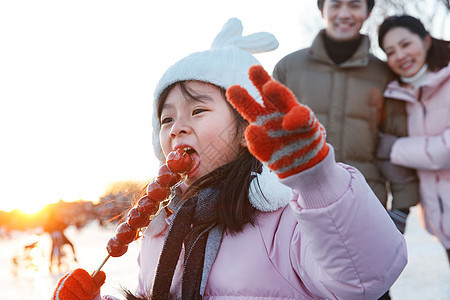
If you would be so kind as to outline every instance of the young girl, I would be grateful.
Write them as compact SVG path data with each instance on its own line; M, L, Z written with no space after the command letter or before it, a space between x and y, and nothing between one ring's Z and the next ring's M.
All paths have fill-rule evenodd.
M408 126L409 137L398 138L386 135L382 136L378 158L390 160L391 166L386 165L387 169L383 171L387 177L396 165L416 169L419 177L422 209L427 231L438 237L446 250L450 262L450 97L450 51L449 42L432 38L419 20L410 16L405 15L389 17L379 26L379 44L387 56L387 64L398 77L386 87L385 96L389 101L403 101L407 102Z
M139 259L140 270L138 287L134 296L127 294L129 299L376 299L390 288L405 266L407 258L405 241L359 171L349 166L335 163L333 148L325 142L325 130L307 107L300 105L288 89L271 79L248 51L255 53L275 49L278 41L266 32L242 37L242 25L238 19L230 19L214 41L210 50L191 54L170 67L162 77L155 91L154 128L155 153L162 160L172 150L180 147L187 148L195 163L183 188L178 190L169 208L151 222L143 237ZM53 299L80 299L60 296L71 294L100 299L99 290L104 281L104 272L93 280L86 271L78 269L60 280ZM114 299L104 295L102 299Z

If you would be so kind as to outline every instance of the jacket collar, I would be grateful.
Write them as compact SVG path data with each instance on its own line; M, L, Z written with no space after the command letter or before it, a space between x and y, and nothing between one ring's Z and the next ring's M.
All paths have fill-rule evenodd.
M437 87L441 85L446 81L450 79L450 63L445 67L436 72L430 72L425 80L423 84L423 86L431 87L432 88Z
M363 35L361 42L359 46L353 56L348 60L339 65L340 68L361 67L367 66L369 61L370 47L370 41L368 36ZM319 60L324 63L331 65L336 66L335 64L329 57L324 45L323 36L325 30L321 30L314 40L309 50L310 55L315 59Z
M420 86L414 89L407 89L401 85L398 79L390 82L387 86L383 96L390 98L401 100L409 102L415 102L416 100L419 88L424 88L423 95L429 96L440 86L450 79L450 64L436 72L429 72L426 79L422 83Z

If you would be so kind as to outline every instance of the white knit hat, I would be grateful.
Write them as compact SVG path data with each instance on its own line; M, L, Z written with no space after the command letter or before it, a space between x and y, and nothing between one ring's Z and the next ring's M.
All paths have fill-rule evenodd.
M265 32L256 33L246 36L242 36L243 27L241 21L235 18L233 18L227 21L212 43L211 49L205 51L193 53L177 62L173 65L165 72L157 85L154 95L154 100L152 121L153 129L152 141L154 149L155 155L161 162L164 162L164 156L161 149L159 138L160 125L157 113L157 108L160 95L167 87L176 82L188 80L195 80L210 83L226 89L234 84L238 84L245 88L256 100L260 100L260 96L248 77L248 71L251 66L259 63L251 54L272 51L278 47L278 41L272 34Z

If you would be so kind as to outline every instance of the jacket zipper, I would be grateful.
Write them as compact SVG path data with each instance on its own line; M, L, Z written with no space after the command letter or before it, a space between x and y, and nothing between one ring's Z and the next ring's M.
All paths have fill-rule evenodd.
M438 197L438 201L441 214L442 213L444 212L443 206L442 199L439 194Z
M441 194L440 196L439 191L437 191L437 195L440 211L443 216L444 210L443 202L441 196ZM439 174L436 174L437 190L439 185L440 179L440 178Z
M419 102L422 108L423 112L423 117L425 120L426 114L426 107L422 100L423 92L423 87L420 87L419 90L418 98L418 102Z
M440 214L440 219L439 223L440 229L445 237L450 240L450 236L449 234L444 227L444 223L443 225L444 220L444 216L445 214L444 209L443 200L438 190L437 193L437 198L439 206ZM440 178L438 174L436 176L437 185L439 185ZM438 186L437 189L439 189Z

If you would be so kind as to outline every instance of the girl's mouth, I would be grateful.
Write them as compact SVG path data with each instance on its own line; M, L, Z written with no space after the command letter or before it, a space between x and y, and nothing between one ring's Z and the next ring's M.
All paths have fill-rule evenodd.
M192 161L192 165L189 171L188 172L188 177L189 177L193 176L195 171L199 168L200 164L200 157L196 150L189 146L182 147L182 149L191 157Z

